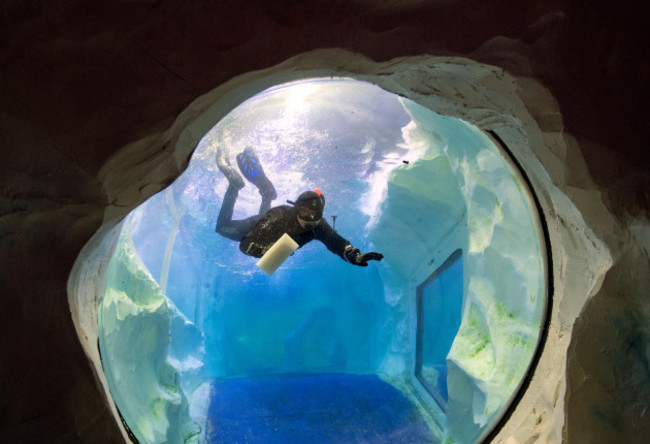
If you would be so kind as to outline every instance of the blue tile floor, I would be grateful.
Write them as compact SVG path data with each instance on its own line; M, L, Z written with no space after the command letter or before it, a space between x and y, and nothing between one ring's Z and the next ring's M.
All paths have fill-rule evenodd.
M276 443L280 444L359 443L430 443L434 441L425 422L419 414L415 405L397 389L374 375L334 374L269 375L265 377L218 380L211 382L207 424L202 443Z

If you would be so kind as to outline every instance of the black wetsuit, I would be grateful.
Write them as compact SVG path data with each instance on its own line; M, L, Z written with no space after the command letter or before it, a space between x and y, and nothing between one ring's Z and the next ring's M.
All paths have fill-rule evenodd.
M342 237L322 218L317 226L302 228L297 219L297 211L295 207L284 205L269 209L271 201L264 199L260 208L260 214L241 220L232 220L234 205L239 191L233 186L229 186L226 192L216 226L216 232L227 238L240 242L240 249L244 254L260 258L285 232L301 247L314 239L321 241L330 251L347 261L344 254L348 241Z
M301 247L315 239L320 241L333 253L344 259L344 251L349 242L338 234L323 217L315 227L302 228L297 219L297 212L294 207L284 205L284 206L275 207L259 217L253 227L245 234L240 243L240 250L245 254L256 257L261 257L285 232Z

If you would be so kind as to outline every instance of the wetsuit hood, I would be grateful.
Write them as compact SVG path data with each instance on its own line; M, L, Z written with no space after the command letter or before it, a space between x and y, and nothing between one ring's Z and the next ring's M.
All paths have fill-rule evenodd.
M294 205L298 213L298 218L310 225L318 223L322 217L325 203L325 199L322 193L318 188L312 191L305 191L299 195L295 202L289 201L288 202Z

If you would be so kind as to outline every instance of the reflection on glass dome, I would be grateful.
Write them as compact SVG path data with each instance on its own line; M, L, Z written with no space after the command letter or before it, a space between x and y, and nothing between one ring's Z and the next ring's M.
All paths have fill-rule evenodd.
M125 221L106 279L106 290L99 312L100 347L105 374L114 400L128 428L140 442L392 442L474 442L494 427L506 410L528 368L539 339L546 294L545 254L536 215L524 184L487 135L461 120L445 117L369 84L345 79L318 79L279 85L247 100L214 126L200 142L186 171L169 187L132 212ZM350 264L350 257L316 239L301 246L269 276L256 266L258 259L242 253L239 242L214 232L229 182L217 163L217 154L238 174L237 156L251 146L277 196L270 206L288 205L306 190L321 189L325 199L322 220L362 253L380 252L384 260L370 260L365 268ZM231 219L243 220L259 213L263 188L242 177Z

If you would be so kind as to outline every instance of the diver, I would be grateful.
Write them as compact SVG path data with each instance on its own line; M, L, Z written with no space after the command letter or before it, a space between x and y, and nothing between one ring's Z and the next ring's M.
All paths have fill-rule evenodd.
M291 205L283 205L271 208L271 201L278 197L273 185L266 176L258 159L252 148L248 147L241 153L236 156L238 166L245 178L257 187L262 199L258 214L242 220L232 220L234 207L239 192L245 185L242 178L229 163L222 149L218 149L216 159L218 167L226 177L229 183L216 224L216 232L229 239L240 242L239 247L244 254L258 258L262 257L285 232L301 247L314 239L321 241L329 250L351 264L366 267L370 260L381 260L384 255L373 252L363 254L335 231L322 216L326 198L319 189L302 192L295 201L286 201Z

